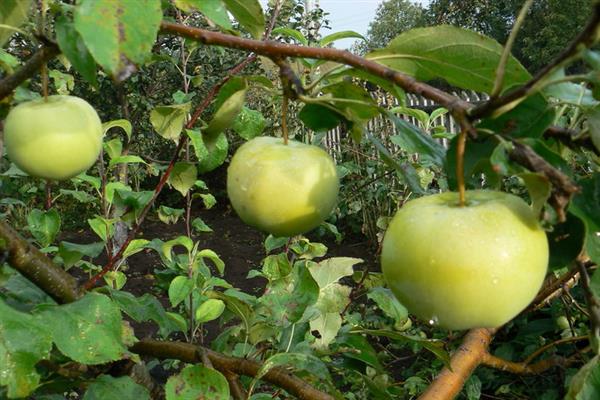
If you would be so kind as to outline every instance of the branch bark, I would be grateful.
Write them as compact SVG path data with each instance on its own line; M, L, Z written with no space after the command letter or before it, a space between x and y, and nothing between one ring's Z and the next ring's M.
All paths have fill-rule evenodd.
M133 345L130 350L140 355L145 355L163 359L177 359L189 363L194 363L201 362L201 357L197 346L190 344L178 342L167 342L145 339ZM277 367L272 369L265 375L261 378L267 382L284 389L291 394L302 400L334 400L333 397L316 389L302 380L289 373L285 370ZM231 357L206 349L207 354L215 369L222 371L228 371L239 375L243 375L252 377L256 376L262 365L259 363L251 360Z
M466 381L477 367L484 359L488 347L491 342L495 329L489 329L481 328L479 329L473 329L468 332L460 346L452 356L450 364L450 368L445 367L426 390L419 398L419 400L445 400L452 399L459 394Z
M6 77L0 81L0 100L11 94L21 83L30 78L47 62L54 57L61 53L57 45L51 43L47 43L40 48L24 65L13 74Z

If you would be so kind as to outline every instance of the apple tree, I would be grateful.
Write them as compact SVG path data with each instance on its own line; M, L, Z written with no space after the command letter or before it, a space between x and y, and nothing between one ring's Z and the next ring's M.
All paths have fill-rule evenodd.
M600 23L600 2L592 2L587 23L563 51L533 74L510 54L534 1L524 1L505 44L463 28L444 25L408 30L364 57L331 47L337 39L362 37L352 30L319 36L314 24L324 22L322 13L306 16L299 0L272 0L265 11L258 0L5 0L0 3L0 108L3 135L0 186L0 398L281 399L409 399L493 398L600 399L600 134L600 54L596 48ZM377 175L383 191L371 195L393 198L395 216L380 215L386 233L375 258L383 265L370 266L361 258L329 255L327 246L314 240L313 229L342 236L336 226L350 202L345 193L366 191L371 182L357 185L351 178L356 171ZM234 210L245 223L265 233L265 258L247 270L248 279L261 278L259 291L244 291L232 284L223 255L204 245L212 229L195 211L211 209L226 196L213 188L215 179L222 183ZM155 263L149 286L141 293L131 293L132 265L142 257ZM336 164L322 147L325 132L340 127L344 143ZM489 99L475 105L437 87L434 83L489 94ZM407 93L422 95L440 107L430 114L405 107ZM460 128L458 134L435 130L429 122L447 112ZM380 118L392 127L393 134L379 135L368 122ZM153 220L165 224L159 238L145 235L145 227ZM377 155L364 164L347 160L366 151ZM391 108L365 88L375 89L400 106ZM399 117L402 113L417 116L418 126ZM168 231L181 220L181 232ZM391 194L392 180L402 187ZM573 64L582 73L567 74ZM218 175L228 165L228 177Z

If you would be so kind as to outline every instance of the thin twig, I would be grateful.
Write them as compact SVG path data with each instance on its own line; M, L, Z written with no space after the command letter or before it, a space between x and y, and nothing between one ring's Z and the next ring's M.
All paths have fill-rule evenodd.
M504 83L505 72L507 63L511 54L514 43L518 33L524 22L527 14L533 3L533 0L527 0L523 5L517 17L506 43L503 50L496 72L496 77L493 89L490 95L490 99L498 97L501 93Z
M569 62L580 53L583 49L588 48L594 44L596 40L596 34L600 21L600 2L596 2L593 6L593 13L585 28L580 33L562 53L555 59L538 72L532 79L519 88L503 96L488 101L470 111L470 116L471 120L477 120L489 115L494 111L529 95L537 90L538 84L557 69Z
M591 325L590 336L592 339L592 343L594 347L594 351L598 354L600 349L600 345L597 341L596 338L600 337L600 301L591 287L591 281L587 269L587 263L580 259L575 261L581 277L581 280L589 310L589 317Z

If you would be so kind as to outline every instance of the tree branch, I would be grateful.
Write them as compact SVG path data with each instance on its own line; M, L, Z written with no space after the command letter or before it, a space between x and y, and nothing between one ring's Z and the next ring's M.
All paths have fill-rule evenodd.
M8 263L59 303L68 303L77 300L80 296L75 279L61 268L56 265L44 254L25 240L4 221L0 221L0 250L8 253Z
M572 148L575 147L585 148L592 151L597 155L600 156L600 150L596 148L591 139L589 135L580 136L578 132L570 129L554 126L550 126L544 133L544 138L550 138L555 139L559 141L565 145Z
M48 61L60 53L58 46L50 42L48 42L38 49L38 51L19 69L15 73L0 80L0 100L11 94L21 83L30 78Z
M180 342L168 342L144 339L133 345L130 350L140 355L145 355L163 359L177 359L189 363L196 363L201 361L198 347L194 345ZM270 370L261 378L267 382L284 389L291 394L303 400L334 400L333 397L316 389L302 380L287 372L285 369L277 367ZM256 376L262 366L260 363L247 359L231 357L206 349L209 358L216 370L223 371L228 371L239 375L243 375L252 377Z
M532 364L512 362L492 355L486 352L483 357L481 364L485 366L520 375L536 375L557 366L566 367L576 362L578 357L571 357L567 358L561 357L551 357Z
M451 399L458 395L468 378L482 361L487 353L487 349L496 330L481 328L479 329L473 329L468 332L460 346L452 356L450 364L450 368L445 367L433 381L427 389L419 398L419 400L446 400Z
M419 82L412 77L349 52L332 48L316 48L270 41L259 41L182 25L168 22L161 22L161 33L181 36L207 44L248 51L274 59L285 57L299 57L328 60L337 62L355 67L392 82L409 92L422 95L427 98L432 100L448 109L453 114L458 111L463 112L473 107L470 103L424 83Z
M470 117L473 120L480 119L491 114L494 111L504 106L523 98L536 91L540 82L559 67L562 66L580 53L582 49L591 47L596 42L596 35L600 21L600 3L596 2L593 6L593 14L585 28L558 57L537 73L532 79L522 86L515 90L503 96L497 98L493 98L479 106L471 110Z

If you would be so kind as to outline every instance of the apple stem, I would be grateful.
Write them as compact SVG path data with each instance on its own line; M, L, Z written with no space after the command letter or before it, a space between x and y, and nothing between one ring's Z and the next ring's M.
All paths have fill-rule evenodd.
M282 108L282 127L283 141L284 145L288 145L288 137L287 120L288 98L288 97L285 93L283 97Z
M466 205L465 192L464 165L464 158L466 143L466 139L467 133L466 129L462 129L460 133L459 132L457 147L456 173L459 195L459 206L463 207Z

